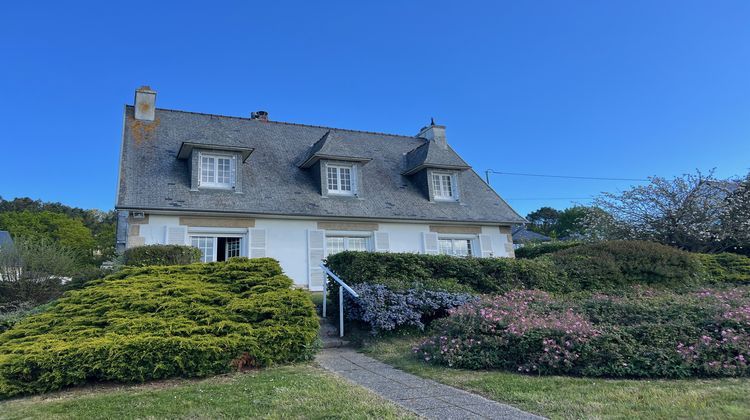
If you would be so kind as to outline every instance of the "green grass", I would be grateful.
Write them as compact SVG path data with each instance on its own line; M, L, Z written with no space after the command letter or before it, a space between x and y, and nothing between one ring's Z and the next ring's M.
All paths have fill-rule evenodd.
M412 338L389 338L366 344L363 349L367 354L403 370L447 384L475 392L497 401L510 404L521 409L552 418L661 418L750 419L750 379L684 380L610 380L553 376L529 376L499 371L468 371L429 365L420 362L412 356L411 349L418 339Z
M0 419L54 419L83 418L87 419L176 418L303 418L358 419L375 418L379 419L414 418L409 413L361 388L352 386L343 380L311 365L296 365L221 376L203 380L179 380L155 382L143 385L125 386L91 386L50 394L0 402Z

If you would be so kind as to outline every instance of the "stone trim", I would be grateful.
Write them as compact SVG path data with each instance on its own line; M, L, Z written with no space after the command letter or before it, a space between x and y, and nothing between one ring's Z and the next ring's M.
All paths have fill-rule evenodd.
M445 234L481 234L481 226L465 225L429 225L430 232Z
M345 222L317 222L317 230L349 231L378 231L380 226L376 223L367 223Z
M255 227L255 219L251 218L227 217L202 217L180 216L178 224L191 227L216 227L239 228L250 228Z
M144 246L145 244L145 238L141 236L129 236L127 239L126 248L131 248L139 246Z
M136 219L131 216L133 215L129 215L127 221L128 225L132 225L147 224L149 223L149 215L145 214L143 218Z

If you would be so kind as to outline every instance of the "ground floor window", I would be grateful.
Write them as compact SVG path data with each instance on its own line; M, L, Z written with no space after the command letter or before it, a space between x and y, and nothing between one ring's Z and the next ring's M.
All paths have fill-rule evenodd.
M201 250L201 261L205 262L224 261L232 257L239 257L241 253L242 238L238 237L210 236L191 236L191 245Z
M326 255L332 255L344 251L368 251L370 247L369 244L369 237L353 236L326 236Z
M445 255L460 256L465 257L474 255L472 239L439 238L438 242L439 248L439 253Z

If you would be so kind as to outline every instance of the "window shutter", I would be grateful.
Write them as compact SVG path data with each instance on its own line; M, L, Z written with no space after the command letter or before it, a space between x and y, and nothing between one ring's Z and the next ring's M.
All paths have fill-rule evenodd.
M165 229L165 244L184 245L187 243L187 227L183 226L167 226Z
M479 235L479 240L480 256L484 258L490 257L494 256L491 239L491 235Z
M321 230L308 230L308 273L309 289L312 291L322 291L325 284L323 271L319 266L323 259L325 254L325 231Z
M375 252L387 252L390 250L389 237L389 233L385 232L374 232Z
M236 184L236 156L232 156L230 160L230 184L232 188L234 188Z
M203 164L202 153L198 152L198 172L197 176L198 180L198 186L200 187L202 183L202 170Z
M261 258L266 257L267 238L266 229L250 229L250 243L249 258Z
M438 234L433 232L423 232L423 248L425 254L439 254L438 241Z

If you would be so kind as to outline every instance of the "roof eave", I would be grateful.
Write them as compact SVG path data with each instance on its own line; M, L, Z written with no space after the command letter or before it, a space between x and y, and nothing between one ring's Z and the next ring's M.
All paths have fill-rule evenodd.
M320 160L332 160L352 162L362 163L366 163L372 160L372 158L357 157L345 156L341 156L322 154L314 154L297 166L303 169L306 169L312 166Z
M230 146L210 144L187 142L183 142L177 154L177 159L184 160L188 159L192 153L193 149L200 149L233 152L237 152L241 154L243 163L246 161L255 149L253 148L246 148L234 146Z
M402 171L402 175L409 176L414 174L424 169L430 168L433 169L456 170L461 171L467 170L471 168L470 166L454 165L429 164L420 164L409 169L403 172Z

